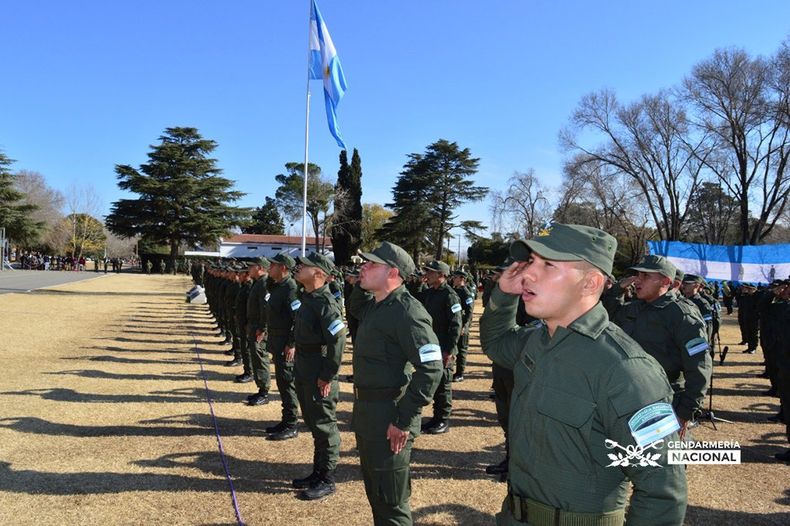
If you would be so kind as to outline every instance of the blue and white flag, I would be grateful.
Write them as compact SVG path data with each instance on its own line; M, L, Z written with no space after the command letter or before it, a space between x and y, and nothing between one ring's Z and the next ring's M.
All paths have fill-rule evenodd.
M683 272L699 275L707 279L757 283L769 283L775 279L784 279L790 277L790 244L779 244L752 246L739 246L711 245L670 241L648 241L649 253L664 256Z
M310 79L323 79L326 111L329 129L340 147L345 151L346 147L341 137L337 124L337 117L336 113L337 107L346 90L346 82L339 58L330 35L318 8L315 0L312 0L312 6L310 18L309 56L309 69Z

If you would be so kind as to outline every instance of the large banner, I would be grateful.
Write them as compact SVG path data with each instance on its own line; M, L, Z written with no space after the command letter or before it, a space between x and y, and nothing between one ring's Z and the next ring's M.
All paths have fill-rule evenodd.
M648 241L649 253L665 256L679 269L685 272L700 275L707 279L761 283L769 283L775 279L785 279L790 277L790 244L779 244L755 246L740 246L710 245L672 241Z

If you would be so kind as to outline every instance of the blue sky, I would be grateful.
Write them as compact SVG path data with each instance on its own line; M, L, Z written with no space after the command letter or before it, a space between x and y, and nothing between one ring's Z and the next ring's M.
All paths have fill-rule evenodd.
M583 94L605 87L613 88L624 101L678 84L694 65L720 47L739 46L754 54L772 54L790 33L790 4L786 1L619 1L413 0L318 0L346 73L348 91L339 108L339 123L347 146L359 148L363 164L363 202L387 203L392 186L409 152L420 152L439 137L456 141L481 159L477 183L501 189L513 172L533 168L547 186L560 185L562 157L556 136ZM274 176L282 171L285 162L303 160L308 11L308 0L237 0L224 2L191 0L82 1L2 0L0 48L0 149L17 161L12 168L40 171L52 187L64 190L72 184L93 186L101 197L105 214L122 193L116 187L114 164L139 165L167 126L193 126L220 144L215 154L226 174L246 196L239 204L258 207L275 189ZM334 181L339 150L326 127L320 81L312 82L311 158ZM488 202L463 207L461 217L489 222Z

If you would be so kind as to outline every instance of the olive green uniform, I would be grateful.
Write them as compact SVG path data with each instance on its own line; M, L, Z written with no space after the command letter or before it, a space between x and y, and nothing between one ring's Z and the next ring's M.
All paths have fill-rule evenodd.
M357 284L351 296L350 307L351 314L360 320L353 358L355 399L352 420L366 492L373 512L375 525L411 525L409 461L414 438L419 434L421 408L430 402L442 375L441 349L431 327L433 322L425 309L402 285L380 302L376 301ZM386 432L390 424L410 433L405 448L396 455L392 452ZM413 371L410 376L406 372L407 364L411 364Z
M446 282L435 288L427 288L420 293L418 298L432 318L432 328L439 341L442 354L450 357L444 369L441 381L434 395L434 421L447 421L451 415L452 405L452 378L454 357L457 353L457 343L460 336L462 324L461 317L462 308L458 296Z
M612 316L612 321L618 325L663 367L667 377L675 392L673 406L678 416L685 420L692 420L695 413L702 407L710 380L712 366L705 324L691 308L683 302L677 301L671 291L650 303L640 300L631 301L616 309Z
M294 322L295 314L301 304L297 297L297 285L294 279L290 276L278 283L270 282L266 304L267 335L266 346L267 351L271 353L275 368L275 380L281 398L282 408L282 422L289 426L296 426L298 413L298 399L295 386L294 375L294 361L286 361L284 351L285 347L294 347Z
M248 342L247 333L247 305L250 292L252 288L252 282L249 280L239 284L239 290L236 298L234 312L235 310L235 322L236 332L239 342L239 350L242 358L243 370L244 375L252 375L252 364Z
M226 332L229 335L232 342L232 348L234 352L234 360L241 359L241 347L238 330L235 324L236 306L236 299L241 289L241 285L236 281L229 280L224 290L223 302Z
M666 449L660 449L659 467L610 466L612 449L606 448L614 442L625 448L636 448L639 426L628 423L642 410L661 409L666 427L655 439L677 440L677 422L668 403L672 396L672 390L660 366L618 327L609 322L606 311L600 303L566 327L559 327L551 337L546 327L517 327L515 323L518 297L503 293L497 286L481 319L481 342L484 352L497 363L514 371L515 385L511 407L510 434L511 447L509 493L497 518L498 525L553 526L559 524L609 526L623 524L628 479L635 485L626 521L630 525L642 524L654 526L682 524L688 500L684 466L666 464Z
M265 349L266 345L266 331L267 327L266 304L268 293L266 285L266 278L257 278L253 283L247 301L247 325L246 330L247 346L252 374L260 394L268 393L270 386L270 376L268 355ZM259 342L257 334L258 330L264 334Z
M466 366L469 341L469 332L472 320L474 303L474 297L468 287L461 287L457 288L453 288L459 298L460 304L462 308L462 333L459 337L457 344L457 355L455 365L455 375L459 376L463 376Z
M707 339L712 349L713 341L713 323L714 313L713 308L709 302L698 293L687 299L696 306L699 311L700 315L705 323Z
M295 368L295 387L304 420L313 435L314 447L313 471L325 479L331 479L339 457L340 436L338 430L335 410L339 395L337 376L345 343L345 329L339 304L330 291L329 286L325 285L310 293L303 293L294 323L294 335L296 347ZM329 395L321 398L317 384L318 378L331 384Z

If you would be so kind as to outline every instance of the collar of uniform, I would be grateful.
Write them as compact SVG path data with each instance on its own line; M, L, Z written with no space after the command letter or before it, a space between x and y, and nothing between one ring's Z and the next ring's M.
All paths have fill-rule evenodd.
M575 320L568 328L573 331L596 340L608 325L609 321L608 315L606 310L600 301L594 307Z
M668 292L651 303L647 304L654 308L662 309L671 303L677 300L673 290Z
M401 284L399 287L390 292L390 293L384 300L379 303L381 305L387 305L399 300L404 294L409 294L404 284Z

